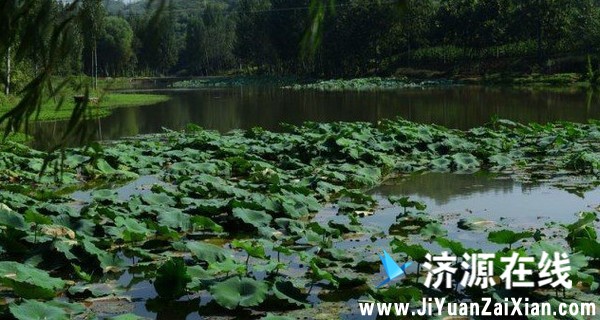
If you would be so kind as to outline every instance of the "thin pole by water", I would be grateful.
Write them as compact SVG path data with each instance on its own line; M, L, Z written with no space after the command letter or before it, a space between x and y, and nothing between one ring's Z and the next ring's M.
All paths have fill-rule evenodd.
M102 131L101 120L99 116L98 119L98 128L99 140L101 141L103 140L102 135Z
M98 66L97 48L97 43L95 40L94 45L94 89L97 90L98 80L98 71L97 64Z
M99 106L97 106L98 108L96 108L97 114L96 114L98 122L98 136L100 141L103 141L102 134L101 117L100 116L98 112L99 112Z
M92 78L92 79L94 79L94 54L93 48L90 53L91 53L91 67L90 71ZM92 84L92 86L95 90L95 84L94 80L93 80Z
M7 50L6 67L7 67L6 82L5 90L5 94L8 95L10 94L11 71L11 47L9 46Z

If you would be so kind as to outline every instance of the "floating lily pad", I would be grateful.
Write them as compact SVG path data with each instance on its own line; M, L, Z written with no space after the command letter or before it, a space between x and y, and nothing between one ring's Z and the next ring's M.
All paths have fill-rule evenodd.
M281 299L291 304L301 307L308 307L309 305L306 301L308 295L302 293L300 289L296 288L292 282L288 281L277 281L273 286L273 292L277 298Z
M531 232L521 232L517 233L510 230L502 230L498 231L493 231L488 234L488 240L494 243L501 244L506 244L511 245L519 241L527 238L531 238L534 234Z
M47 272L40 269L16 262L10 261L0 261L0 283L8 287L12 288L17 295L23 298L30 299L40 298L41 299L48 299L54 297L59 290L63 289L66 284L62 279L51 277Z
M459 220L458 224L458 228L465 230L481 230L490 228L495 226L497 224L493 221L476 217L470 217L466 218L463 218Z
M4 204L0 204L0 225L6 226L20 230L28 230L28 225L25 221L24 217L21 214L17 213Z
M268 291L268 286L265 282L259 281L249 278L232 277L232 278L216 284L210 288L210 291L217 302L220 305L228 309L234 309L240 307L250 307L260 305L264 300Z
M182 258L172 258L161 265L157 271L157 275L153 285L160 297L168 299L176 299L186 294L186 288L188 283L192 280L190 276L187 272L187 267Z
M241 220L246 223L258 228L268 226L272 219L272 217L263 211L252 210L248 209L236 208L233 211L233 215Z
M49 304L33 300L26 300L20 304L10 304L10 310L11 314L16 318L20 320L65 320L69 319L69 314L63 309L59 307L50 305Z
M206 242L190 241L185 244L185 246L192 254L196 259L208 262L208 263L221 262L227 260L230 256L229 252L224 248Z

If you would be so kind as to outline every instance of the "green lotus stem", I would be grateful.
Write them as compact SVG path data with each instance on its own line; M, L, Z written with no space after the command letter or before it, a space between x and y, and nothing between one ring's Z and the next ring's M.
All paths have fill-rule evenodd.
M246 266L246 275L250 274L249 273L249 266L250 254L248 253L245 264Z
M311 282L311 286L310 286L308 291L307 294L310 295L314 285L314 282Z

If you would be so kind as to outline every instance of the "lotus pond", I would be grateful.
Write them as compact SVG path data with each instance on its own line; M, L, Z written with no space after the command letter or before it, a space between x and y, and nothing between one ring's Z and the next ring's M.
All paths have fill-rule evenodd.
M114 140L141 134L162 133L163 129L182 130L190 123L224 133L236 129L250 129L258 126L271 131L282 131L281 123L300 125L306 121L323 122L344 121L348 122L357 121L376 123L381 120L399 117L419 123L442 125L446 127L466 130L486 124L494 116L523 123L535 122L542 123L564 120L584 123L589 119L600 119L600 100L597 92L587 92L579 89L535 90L501 87L455 85L425 85L406 89L325 91L310 89L296 90L265 86L240 86L194 89L151 88L133 90L137 93L150 93L170 96L169 101L147 106L115 109L107 118L90 121L89 128L94 131L96 140ZM58 121L37 123L32 134L35 138L34 147L38 149L47 149L56 143L67 123Z
M48 154L11 142L0 147L0 307L1 317L23 319L114 318L119 319L278 318L358 318L357 301L413 302L417 308L422 298L443 296L456 301L479 301L483 297L527 296L536 301L581 301L598 303L600 244L597 238L597 218L600 202L600 123L580 124L566 122L524 125L498 119L485 126L461 130L400 120L383 120L375 124L363 122L308 123L298 126L285 126L278 133L261 129L238 130L225 134L190 126L185 130L136 137ZM505 290L501 284L487 289L433 289L425 287L422 267L426 252L438 253L444 249L460 257L464 252L497 251L497 257L516 254L540 257L542 251L566 251L570 254L574 289L560 292L548 287ZM398 261L414 261L406 277L378 290L376 286L384 279L378 255L385 248ZM507 265L498 261L494 266L500 275Z

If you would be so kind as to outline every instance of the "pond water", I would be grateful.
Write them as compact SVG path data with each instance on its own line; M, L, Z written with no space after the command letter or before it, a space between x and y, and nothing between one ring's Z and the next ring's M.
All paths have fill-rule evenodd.
M90 122L98 140L112 140L133 135L160 132L165 128L176 130L184 128L191 123L223 132L260 126L272 130L281 130L280 122L299 124L305 121L361 121L376 122L382 119L400 117L423 123L434 123L454 128L466 129L484 124L495 116L521 122L544 122L562 120L585 122L589 119L600 119L600 101L598 97L584 92L556 92L468 86L455 86L376 92L335 92L295 91L272 88L242 88L199 90L151 90L151 92L164 92L173 96L170 101L151 106L118 109L110 117ZM578 195L544 184L519 183L507 177L495 177L485 173L467 175L439 173L409 175L390 181L368 192L378 200L378 206L373 215L361 219L368 231L356 238L340 240L332 245L375 262L381 249L389 249L388 233L403 209L388 203L387 196L407 196L427 204L427 212L448 231L448 237L461 242L467 247L480 247L483 242L487 243L486 251L499 249L482 240L488 236L486 232L458 229L458 220L471 217L489 220L496 229L522 230L544 228L549 222L570 223L576 220L578 212L595 210L600 204L600 188ZM167 305L155 299L156 295L153 285L133 270L128 270L113 280L127 288L127 295L132 298L128 311L147 317L161 319L201 319L205 316L231 318L236 316L216 307L207 294L198 294L185 297ZM309 311L315 314L338 307L343 318L352 319L357 313L357 300L363 297L350 291L345 297L330 296L316 288L311 294L310 301L318 304ZM65 122L47 122L36 125L36 147L44 148L56 141L49 137L59 137ZM155 177L145 176L115 190L124 201L131 195L147 192L152 185L163 183ZM335 207L327 206L314 218L317 222L348 218L338 214ZM77 206L82 206L90 197L89 192L77 192L73 196ZM375 284L382 280L382 273L370 275L369 282ZM311 317L307 310L301 310L289 316ZM307 268L294 263L290 269ZM424 247L431 248L435 244L425 243ZM372 239L375 234L383 235Z
M390 204L386 198L390 196L408 196L427 205L426 212L437 218L448 231L451 238L473 247L479 247L479 237L458 228L458 220L465 218L473 218L488 220L494 224L491 228L498 227L508 228L512 230L531 230L544 227L549 222L569 224L577 220L579 212L594 211L600 204L600 188L577 195L547 184L524 184L505 177L491 177L486 174L474 174L470 175L442 173L427 173L408 176L397 180L390 181L370 191L379 201L381 208L374 215L364 219L364 223L387 229L395 220L401 209Z
M463 230L457 227L458 221L466 217L474 217L491 221L490 229L531 230L541 228L549 232L556 228L546 224L552 222L569 224L577 219L577 214L583 211L592 211L600 205L600 188L577 195L546 184L528 184L517 182L505 176L496 176L481 172L474 174L430 173L408 175L389 181L367 192L378 200L378 205L373 215L361 219L363 225L374 234L387 232L403 209L390 204L387 198L391 196L407 196L427 204L427 212L447 230L449 238L460 242L467 247L480 248L489 253L502 248L485 241L488 233L481 230ZM152 284L132 271L127 271L114 280L128 288L127 293L132 299L129 307L135 314L158 319L203 319L206 314L222 316L226 319L235 317L232 313L219 314L220 310L207 294L198 294L182 298L167 305L156 299L157 294ZM347 297L329 296L316 289L308 300L318 304L312 312L316 314L322 309L340 308L343 319L358 319L357 299L361 299L361 293L349 292ZM389 238L383 237L376 240L371 239L372 234L368 233L360 237L335 242L334 246L370 260L376 260L381 249L389 250ZM144 176L115 190L124 202L132 195L146 193L153 184L165 184L153 176ZM345 215L336 215L337 211L334 206L326 206L314 219L325 223L330 220L339 221L347 219ZM80 203L90 200L90 191L75 192L72 197ZM381 281L383 274L373 274L369 281L375 284ZM424 247L436 251L440 249L433 243L422 243ZM409 267L410 274L416 272L416 265ZM297 263L290 263L290 268L295 269L299 267ZM293 313L292 317L302 315ZM480 247L484 242L487 247Z
M225 132L235 129L246 129L258 126L271 130L281 130L280 123L300 124L306 121L328 122L335 121L360 121L375 122L379 120L400 117L416 122L438 124L453 128L466 129L485 124L494 116L521 122L535 122L542 123L559 120L585 122L589 119L600 119L600 100L598 95L578 90L563 92L539 91L498 87L464 86L446 86L442 87L417 88L372 92L324 92L307 90L299 91L267 87L246 87L219 89L185 90L151 89L141 92L164 93L173 96L170 101L150 106L117 109L111 116L98 120L90 121L89 128L95 132L95 138L99 140L112 140L133 135L162 132L164 128L175 130L184 129L188 124L193 123L205 128ZM44 149L53 144L60 138L65 122L47 122L37 124L34 135L36 140L35 147Z
M502 248L487 241L487 230L509 229L516 231L534 230L539 229L550 234L555 232L559 224L570 224L577 220L581 212L595 211L600 205L600 187L577 195L544 183L534 184L524 184L505 176L497 177L482 172L475 174L429 173L408 175L397 179L390 180L368 192L378 201L374 213L361 219L361 223L369 230L362 238L336 244L338 248L349 249L365 246L378 250L389 247L389 241L386 236L376 240L371 239L372 234L383 233L387 235L399 236L392 231L398 224L397 218L404 216L404 209L387 201L389 196L408 197L427 205L425 213L435 221L441 224L448 233L448 238L459 241L465 246L490 251L494 251ZM338 215L336 206L327 206L314 219L324 224L331 220L343 222L347 220L346 215ZM482 227L469 230L458 227L461 219L483 222ZM424 243L425 247L438 251L438 246ZM416 209L409 209L414 213Z
M593 211L600 203L600 189L584 192L582 196L545 184L525 184L517 182L507 177L492 177L484 173L478 174L425 173L412 175L399 179L390 181L372 190L372 194L381 200L390 196L408 196L426 204L428 212L434 214L453 212L466 213L488 219L501 219L510 221L512 226L519 227L537 226L540 219L565 223L569 223L576 219L575 213L586 210Z

